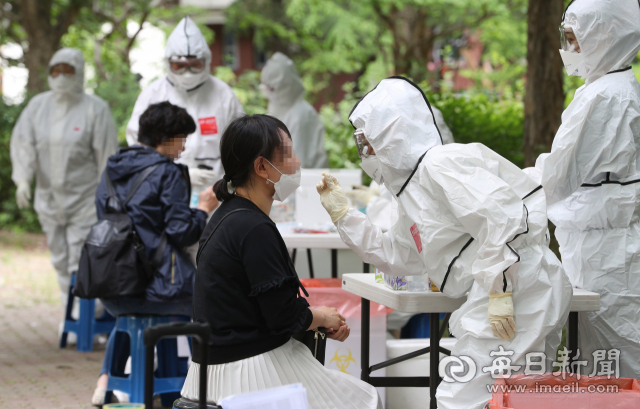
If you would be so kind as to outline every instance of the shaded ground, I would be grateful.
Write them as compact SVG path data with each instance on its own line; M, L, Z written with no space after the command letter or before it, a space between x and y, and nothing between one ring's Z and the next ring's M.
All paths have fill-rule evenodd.
M56 275L49 259L49 255L43 235L17 234L0 231L0 408L57 409L81 409L92 408L90 401L104 353L104 345L94 343L94 353L77 353L74 346L59 350L57 332L62 316Z

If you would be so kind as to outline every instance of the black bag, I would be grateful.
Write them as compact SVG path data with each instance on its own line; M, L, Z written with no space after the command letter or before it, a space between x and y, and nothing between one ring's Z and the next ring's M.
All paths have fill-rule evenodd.
M205 363L207 360L209 339L211 330L208 324L195 322L190 323L182 322L172 322L174 323L162 324L146 328L144 334L145 356L145 371L144 384L145 388L144 397L145 408L149 409L153 409L154 373L154 348L160 339L167 337L174 337L182 335L186 335L195 336L200 346L200 353ZM179 398L173 403L173 407L177 409L223 409L219 406L215 405L208 405L206 402L207 388L207 370L200 371L199 378L199 402L193 402L183 398Z
M161 265L166 245L166 234L162 234L159 245L154 254L153 260L149 261L145 252L145 247L138 235L130 217L126 211L126 206L142 183L159 165L153 165L144 169L135 180L124 202L119 200L106 170L104 174L108 197L106 211L103 217L93 225L82 249L74 290L74 295L85 299L100 298L135 297L143 295L149 282L156 272L156 267Z
M325 362L326 346L327 342L326 337L327 332L325 328L319 327L319 328L307 331L302 331L295 334L291 337L302 343L309 348L315 359L319 361L323 366Z

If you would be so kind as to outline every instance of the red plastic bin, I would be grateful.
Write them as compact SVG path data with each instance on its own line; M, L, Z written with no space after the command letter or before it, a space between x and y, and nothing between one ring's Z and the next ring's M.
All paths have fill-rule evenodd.
M574 374L566 374L565 378L548 373L541 375L516 375L508 379L502 378L496 380L493 389L492 400L486 405L486 409L565 409L569 408L592 409L617 409L640 408L640 382L636 379L623 378L589 377L582 375L579 380Z

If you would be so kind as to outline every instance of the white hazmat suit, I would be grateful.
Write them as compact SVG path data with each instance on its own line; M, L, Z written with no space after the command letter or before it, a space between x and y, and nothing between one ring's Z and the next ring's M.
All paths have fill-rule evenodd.
M56 52L49 63L49 68L62 63L70 65L76 70L73 76L59 74L57 78L49 77L49 84L52 90L39 94L32 98L20 116L13 130L11 141L12 179L18 186L28 184L36 176L35 202L34 206L43 230L46 234L52 262L58 274L58 282L65 302L70 283L70 275L77 270L81 249L90 228L96 222L95 193L109 156L116 152L118 145L116 129L107 103L99 97L84 93L84 60L81 52L75 49L65 48Z
M388 231L396 222L398 218L397 207L397 203L393 194L383 185L378 185L374 182L372 182L373 189L377 188L379 192L370 198L367 204L365 212L373 225L380 227L384 231ZM451 131L447 125L440 110L432 105L431 108L444 145L455 142Z
M561 331L569 312L572 290L559 261L548 248L546 202L542 189L513 164L481 144L451 144L443 146L426 98L418 87L398 77L384 80L355 106L349 118L355 128L362 129L375 154L386 187L397 196L399 219L388 233L372 225L365 215L351 208L336 223L340 236L363 260L392 275L416 275L426 273L444 294L450 297L462 297L468 292L467 301L451 315L450 330L458 340L452 352L452 356L467 355L476 362L475 377L469 382L441 383L437 392L438 408L480 408L491 398L486 386L493 383L493 378L482 369L492 366L491 352L501 347L514 353L509 357L513 365L525 365L525 354L532 352L546 353L548 363L555 358L555 351L561 340ZM512 291L516 329L515 337L506 341L495 336L491 328L488 313L491 294L499 296Z
M224 173L221 163L219 145L222 134L232 120L243 115L244 111L241 105L230 86L210 74L211 52L205 38L199 28L188 16L181 20L168 38L165 53L166 76L155 81L143 90L137 100L127 127L127 142L131 145L138 144L139 118L149 105L165 101L184 108L193 118L197 126L196 131L187 137L184 150L177 162L189 166L192 188L192 207L197 207L197 194L207 186L220 180ZM177 74L171 70L169 58L179 56L192 56L205 59L205 69L199 73L186 72L182 74ZM208 173L202 172L203 167L213 169ZM202 174L207 177L198 177Z
M300 161L303 168L324 168L328 167L327 155L324 146L325 128L317 112L304 98L305 88L292 60L280 52L276 52L267 62L261 73L261 88L269 101L267 110L269 114L281 120L288 128L292 136L293 148Z
M601 297L601 311L580 314L580 359L593 360L592 353L598 349L620 349L620 376L640 379L640 257L640 144L640 85L629 66L640 49L640 7L637 0L579 0L570 5L566 12L564 25L573 29L587 70L586 83L576 91L574 99L562 115L562 123L553 142L551 152L538 157L535 167L524 170L543 185L547 198L549 219L557 226L555 233L559 243L564 267L573 285L599 293Z

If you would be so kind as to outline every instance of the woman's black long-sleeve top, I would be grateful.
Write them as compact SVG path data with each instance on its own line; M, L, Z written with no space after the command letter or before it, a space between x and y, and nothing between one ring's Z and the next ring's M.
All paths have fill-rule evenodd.
M193 301L194 320L210 323L212 338L209 344L208 365L227 363L258 355L276 348L287 343L292 334L307 329L311 324L313 318L306 299L300 295L301 286L285 244L275 225L268 216L249 200L236 196L222 204L210 220L201 238ZM198 347L194 347L193 362L202 363ZM220 224L208 241L211 231ZM243 210L228 214L237 209Z

